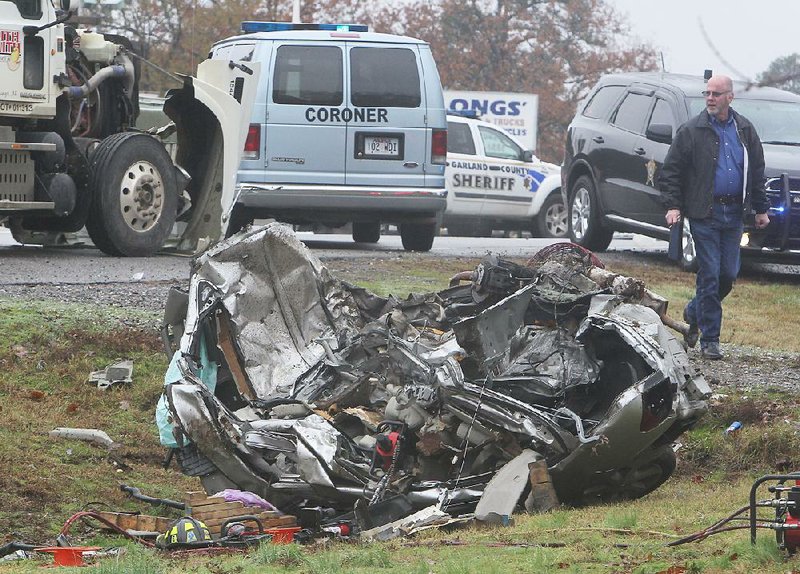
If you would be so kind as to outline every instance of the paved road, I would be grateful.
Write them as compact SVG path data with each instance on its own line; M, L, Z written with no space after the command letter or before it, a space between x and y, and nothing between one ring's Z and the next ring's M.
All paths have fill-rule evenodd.
M115 258L106 256L94 248L60 248L18 245L5 228L0 228L0 285L119 283L146 281L185 281L189 277L190 258L173 255L160 255L147 258ZM467 238L442 236L436 239L428 257L481 257L490 252L503 257L524 258L555 241L538 238ZM401 257L404 253L399 235L383 235L379 243L372 245L354 244L349 234L316 234L301 231L298 235L321 260L367 257ZM631 234L616 234L608 251L627 254L659 264L669 264L666 259L666 242ZM748 265L743 272L750 274L796 275L800 280L800 267Z
M147 258L115 258L106 256L94 248L23 246L14 241L7 230L0 228L0 262L2 269L0 284L76 284L109 282L185 280L189 276L190 258L172 255L160 255ZM536 238L465 238L444 236L436 238L429 257L482 257L489 252L506 257L525 257L555 241ZM316 234L301 231L298 235L321 260L364 257L381 257L402 256L404 252L399 235L386 235L375 245L356 245L348 234ZM611 244L611 251L665 252L666 243L639 236L619 235Z

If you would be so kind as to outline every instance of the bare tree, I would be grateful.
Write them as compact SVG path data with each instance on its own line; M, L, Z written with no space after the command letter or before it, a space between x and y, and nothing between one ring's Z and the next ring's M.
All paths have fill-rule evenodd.
M602 74L613 71L652 69L656 66L655 50L648 45L632 44L624 21L605 0L400 0L384 3L355 0L304 0L300 17L307 22L337 21L366 23L373 31L404 34L426 40L431 44L443 83L446 88L534 93L539 95L539 152L542 157L557 162L561 160L564 133L578 103ZM131 0L127 7L115 12L113 20L116 29L135 39L143 56L172 72L192 73L213 42L237 33L242 20L266 20L289 21L291 17L291 2L284 0ZM147 71L143 79L143 88L160 91L172 84L166 76Z
M651 46L631 43L628 39L629 32L622 18L603 0L412 0L387 4L377 8L371 3L348 0L319 0L314 3L314 11L331 19L356 21L369 24L374 31L404 34L426 40L431 44L445 88L533 93L539 95L539 153L543 157L557 162L561 160L565 130L579 102L602 74L615 71L655 69L656 53Z
M771 62L766 71L765 71L758 76L758 80L761 85L768 85L795 93L800 95L800 54L795 53L778 58Z
M274 0L130 0L117 9L101 8L104 13L105 30L123 35L133 42L136 53L156 65L172 73L193 74L198 64L207 58L209 49L214 42L240 32L241 22L247 20L265 20L288 21L291 15L291 2ZM140 86L142 90L161 92L175 85L175 81L165 74L159 72L153 67L143 66Z

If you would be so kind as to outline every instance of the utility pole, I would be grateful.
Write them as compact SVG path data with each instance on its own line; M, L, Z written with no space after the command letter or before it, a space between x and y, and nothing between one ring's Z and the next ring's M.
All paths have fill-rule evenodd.
M292 22L297 23L301 22L300 15L300 0L293 0L293 9Z

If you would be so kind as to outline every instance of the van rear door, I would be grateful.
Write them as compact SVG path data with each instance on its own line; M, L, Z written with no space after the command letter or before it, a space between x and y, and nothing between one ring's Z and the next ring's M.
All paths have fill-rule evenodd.
M365 42L349 42L347 46L350 75L348 95L351 112L348 119L346 140L345 177L347 185L368 186L404 186L423 187L425 183L425 164L430 161L428 150L430 146L428 131L425 124L427 106L419 47L414 44L391 45Z
M277 44L267 100L267 122L264 132L266 181L273 183L287 183L344 185L346 124L343 118L345 106L344 87L345 68L344 61L344 44L330 43L310 45L301 41L288 41Z

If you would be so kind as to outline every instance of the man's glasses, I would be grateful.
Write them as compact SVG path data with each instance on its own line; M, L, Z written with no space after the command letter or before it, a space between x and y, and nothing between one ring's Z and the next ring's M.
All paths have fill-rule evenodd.
M706 90L701 92L701 94L705 97L713 96L715 98L719 97L730 92L730 90L722 91L710 91Z

